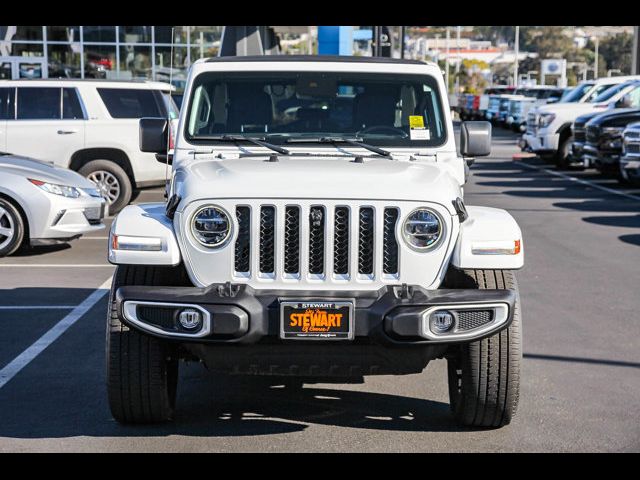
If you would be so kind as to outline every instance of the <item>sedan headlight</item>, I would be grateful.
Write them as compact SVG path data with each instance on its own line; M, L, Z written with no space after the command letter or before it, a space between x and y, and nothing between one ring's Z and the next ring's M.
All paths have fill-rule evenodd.
M539 120L539 126L543 128L547 127L555 120L556 116L555 114L551 113L544 113L540 115Z
M205 206L197 211L193 217L191 227L194 238L205 247L214 248L224 245L231 235L231 223L227 214L224 210L219 207L213 206Z
M81 194L77 188L69 186L54 184L45 182L38 180L32 179L28 179L30 182L46 192L62 196L69 198L78 198Z
M404 222L402 229L403 237L409 246L420 251L425 251L434 248L439 242L443 235L444 225L438 214L431 210L426 208L419 208L408 215Z

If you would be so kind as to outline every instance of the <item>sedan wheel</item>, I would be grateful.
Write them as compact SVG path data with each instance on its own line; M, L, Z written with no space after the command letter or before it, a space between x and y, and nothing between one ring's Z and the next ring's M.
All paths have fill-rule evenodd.
M17 207L10 201L6 199L0 198L0 257L8 256L15 252L23 243L26 231L25 222Z
M6 209L0 206L0 250L2 250L9 245L13 241L15 234L15 227L13 219Z

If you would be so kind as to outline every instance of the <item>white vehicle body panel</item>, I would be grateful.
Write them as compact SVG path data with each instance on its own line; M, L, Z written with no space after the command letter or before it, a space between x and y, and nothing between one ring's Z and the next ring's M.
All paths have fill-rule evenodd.
M453 253L452 264L461 269L521 269L524 261L524 249L521 231L517 223L507 211L495 208L475 206L466 206L470 217L460 225L460 234ZM473 254L474 250L486 248L502 248L506 249L513 248L515 240L520 242L520 252L516 254Z
M81 150L85 147L85 120L62 120L13 120L7 121L6 148L8 152L46 161L50 161L61 167L68 167L70 159L75 152Z
M165 216L165 203L147 203L149 204L131 205L127 206L118 214L111 227L110 232L108 261L115 264L176 265L181 262L181 254L174 234L172 222ZM114 235L124 235L132 237L161 239L161 251L136 251L112 249Z

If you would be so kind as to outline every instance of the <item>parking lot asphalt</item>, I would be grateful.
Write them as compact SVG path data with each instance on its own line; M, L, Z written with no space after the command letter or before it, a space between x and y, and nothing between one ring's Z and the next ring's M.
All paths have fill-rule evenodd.
M518 151L515 135L495 130L492 156L476 161L464 193L466 204L506 208L518 221L524 234L525 266L518 274L523 311L524 358L519 410L512 424L501 429L476 430L457 427L449 413L445 360L434 361L418 375L368 377L363 385L307 384L300 391L260 378L231 378L212 375L197 363L181 367L176 419L172 424L126 428L112 420L107 404L104 376L105 288L115 268L106 261L107 231L97 232L64 246L35 249L0 261L0 451L151 451L227 452L404 451L640 451L640 433L640 190L624 189L592 172L558 172L535 157L514 161L511 156ZM161 201L161 189L144 191L136 201Z

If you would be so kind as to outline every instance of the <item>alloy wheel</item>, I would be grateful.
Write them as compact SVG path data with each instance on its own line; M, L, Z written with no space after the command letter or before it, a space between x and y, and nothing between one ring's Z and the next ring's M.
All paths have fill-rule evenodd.
M100 193L106 200L109 205L112 205L120 196L121 189L120 184L116 176L109 172L102 170L98 170L88 175L88 179L95 183Z
M15 233L15 228L14 224L13 219L9 213L0 205L0 249L4 248L11 243L14 237Z

